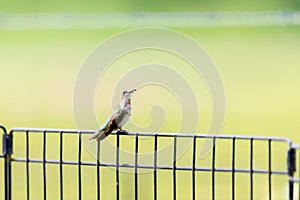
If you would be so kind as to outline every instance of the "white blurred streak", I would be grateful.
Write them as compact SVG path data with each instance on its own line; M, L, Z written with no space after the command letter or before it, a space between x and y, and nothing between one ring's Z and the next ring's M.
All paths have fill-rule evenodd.
M242 26L277 26L300 25L300 11L270 11L266 12L148 12L126 13L97 13L93 14L81 13L49 13L13 14L0 14L0 29L15 30L49 29L95 29L118 28L152 27L219 27Z

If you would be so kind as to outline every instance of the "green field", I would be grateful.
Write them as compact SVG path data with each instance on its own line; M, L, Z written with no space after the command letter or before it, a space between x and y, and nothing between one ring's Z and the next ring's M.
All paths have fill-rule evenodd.
M300 108L298 104L299 96L298 90L300 86L298 76L299 70L298 57L300 48L299 27L273 27L190 29L182 29L178 30L199 42L206 50L216 64L223 79L227 101L226 110L227 114L223 133L269 135L291 137L295 142L299 141L298 133L299 127L298 120ZM0 43L1 57L0 61L2 78L0 88L3 93L3 97L1 101L1 118L7 127L25 126L36 127L48 127L75 128L72 113L72 96L74 84L82 63L88 55L100 42L113 35L123 30L101 30L29 31L1 31ZM111 105L105 106L101 106L106 115L98 114L101 122L111 111ZM143 108L139 106L132 115L144 113ZM136 102L138 106L139 99L143 96L137 96ZM200 133L206 129L199 129Z
M226 115L224 127L222 134L279 136L291 138L295 143L300 143L299 125L300 111L300 81L299 76L300 26L287 26L285 27L247 27L175 29L194 39L203 46L216 64L224 82L226 97ZM22 31L0 30L0 70L1 78L0 91L2 91L0 109L1 124L9 128L18 127L76 128L73 118L72 99L74 84L82 63L91 51L101 42L109 37L122 31L121 29L107 29L103 30L38 30ZM150 105L152 101L157 101L157 97L146 98L142 95L138 95L133 101L133 120L142 125L149 123L149 110L144 110L143 105L137 102L145 102ZM115 170L109 169L102 169L103 192L102 197L108 199L115 196L114 181ZM73 199L77 197L71 184L78 179L72 174L77 173L77 167L65 166L64 183L66 199ZM159 181L159 199L165 199L172 190L171 182L172 172L161 171ZM48 192L49 198L58 196L58 166L47 165L49 188L53 193ZM121 177L121 185L126 185L121 190L122 199L133 199L133 174L123 173ZM210 96L206 93L201 104L204 114L198 131L203 133L207 131L210 118ZM180 190L179 199L184 199L186 194L190 195L190 174L183 173L178 175ZM17 163L13 165L15 188L23 187L26 182L23 181L25 165ZM152 189L152 185L148 186L152 173L140 175L140 194L143 199L152 199L152 196L142 196ZM64 151L65 159L70 160L77 159L74 155L74 146L76 139L70 137ZM172 132L178 119L179 111L175 108L163 130L165 132ZM90 184L90 179L84 179L83 195L86 199L95 197L95 186ZM282 199L286 193L285 179L278 178L274 198ZM41 136L36 136L32 140L32 148L33 157L41 158ZM32 164L32 182L36 181L41 184L42 167L38 164ZM47 145L52 153L49 159L57 159L57 139L54 135L48 141ZM111 111L111 106L97 105L101 112L95 111L100 122L104 120ZM197 184L201 185L199 195L209 190L210 185L202 180L210 180L209 174L203 174ZM242 184L238 194L242 197L247 193L248 178L241 174L238 178ZM219 194L223 193L226 199L226 189L221 189L227 185L229 176L219 176L218 188ZM16 156L24 156L23 147L24 136L20 136L16 141ZM41 185L36 185L31 191L32 199L41 199ZM257 186L256 199L265 199L264 187ZM94 177L95 170L91 171L89 167L83 167L83 173L88 177ZM22 198L25 188L14 192L15 199ZM84 152L84 160L94 160L88 153ZM257 177L258 183L266 183L266 177ZM226 162L226 153L220 161L220 165ZM276 152L280 158L284 157L285 152ZM284 158L279 167L284 169L285 162ZM126 142L125 148L134 148ZM128 63L136 61L134 55ZM183 158L182 164L191 162ZM151 144L145 144L145 148L149 148ZM143 58L139 58L139 62L144 62ZM148 52L150 57L155 52ZM258 159L256 163L264 163ZM221 195L216 199L222 199Z
M29 0L25 2L19 1L6 1L0 0L0 12L7 13L31 13L38 12L36 13L51 12L71 12L79 13L86 12L90 13L105 12L136 12L149 11L153 12L166 11L196 12L203 11L205 12L210 11L255 11L278 10L296 10L300 8L300 3L292 0L266 0L262 1L256 0L249 2L244 2L236 0L226 1L217 0L209 2L190 0L186 2L178 1L169 2L165 0L161 1L156 0L150 1L124 0L121 2L104 0L106 1L98 1L90 0L86 1L78 0L68 1L70 0L61 1L53 0L55 1L46 0L42 2L38 2L33 0Z

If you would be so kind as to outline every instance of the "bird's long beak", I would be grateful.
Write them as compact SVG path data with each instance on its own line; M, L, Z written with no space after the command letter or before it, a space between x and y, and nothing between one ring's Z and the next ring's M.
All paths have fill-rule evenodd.
M128 93L132 93L136 91L138 89L133 89L129 91L128 92Z
M123 97L129 99L127 98L131 98L133 94L136 90L137 89L133 89L129 91L124 91L123 93Z

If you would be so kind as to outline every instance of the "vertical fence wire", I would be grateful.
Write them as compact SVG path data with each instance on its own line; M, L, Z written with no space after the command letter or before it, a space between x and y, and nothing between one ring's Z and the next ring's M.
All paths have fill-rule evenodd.
M272 160L271 149L272 151L271 146L271 142L272 142L269 138L268 143L268 186L269 200L273 199L272 198L272 162L271 162Z
M8 135L7 133L5 129L6 128L0 127L2 128L4 132L3 139L3 147L4 163L5 167L4 165L5 186L4 191L5 189L5 196L6 200L11 200L12 198L12 165L11 161L12 157L11 156L13 149L13 142L12 144L13 138L13 134L12 130Z
M135 137L135 161L134 165L135 181L135 200L139 199L138 198L138 132Z
M7 171L6 173L7 168L6 159L7 161L6 157L5 153L6 153L4 149L5 148L4 145L7 135L7 133L5 127L4 127L0 125L0 129L2 130L2 150L0 154L1 155L0 159L2 159L3 157L4 161L3 159L4 165L4 171L3 178L4 176L3 181L4 189L4 193L2 197L4 197L5 200L8 200L7 195ZM1 179L1 175L0 177Z
M298 184L298 199L300 199L300 181ZM299 160L298 158L299 162L298 168L300 168L300 153L298 153L299 155ZM300 169L299 171L298 175L299 173L298 177L300 177ZM296 156L295 157L296 159ZM296 163L295 164L296 166Z
M30 187L29 172L29 132L27 129L25 136L26 152L25 151L26 156L25 154L26 158L26 188L27 200L31 199L30 198Z
M80 200L82 197L82 192L81 181L82 183L81 178L81 132L79 132L78 137L78 199Z
M192 160L192 199L195 200L196 198L196 192L195 175L196 159L196 136L194 136L193 139L193 145Z
M215 166L216 150L216 138L214 137L213 136L212 141L213 142L212 145L213 145L212 152L212 200L216 199L215 198Z
M235 154L236 152L235 147L236 139L235 136L232 140L232 167L231 165L232 169L232 184L231 186L232 190L231 194L232 192L232 200L236 199L235 198Z
M63 200L63 131L60 131L59 134L60 138L60 142L59 153L60 151L59 164L60 169L59 172L60 170L59 176L60 174L60 199Z
M155 200L157 200L157 145L158 147L157 142L158 142L157 139L157 134L155 134L154 137L154 168L153 177L153 181L154 187L153 185L154 191L154 195L153 193L154 199Z
M177 138L175 134L174 138L174 142L173 157L173 199L176 200L176 168L177 152Z
M294 147L293 149L290 145L290 149L288 150L287 157L288 172L289 180L288 179L289 185L289 200L293 200L294 192L294 181L292 180L294 177L294 173L296 169L296 152Z
M116 199L119 200L119 183L120 185L119 178L119 153L120 141L120 137L118 132L117 134L117 142L116 157Z
M253 200L253 138L251 138L250 141L250 200Z
M100 141L97 141L97 158L96 171L97 179L96 177L97 185L97 200L100 200Z
M47 181L46 176L46 161L45 163L46 159L46 131L43 131L43 159L42 157L43 161L43 184L44 196L44 200L46 200L47 196L47 192L46 188L47 189L46 185Z

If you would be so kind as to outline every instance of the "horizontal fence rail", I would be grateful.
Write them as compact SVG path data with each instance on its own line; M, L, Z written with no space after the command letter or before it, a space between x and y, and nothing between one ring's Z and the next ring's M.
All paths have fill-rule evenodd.
M286 199L293 199L294 193L294 182L299 182L299 178L294 177L295 167L295 150L299 146L294 146L289 139L276 137L225 135L170 133L124 133L118 132L110 134L104 141L87 143L87 139L95 132L90 130L48 129L26 128L12 128L8 134L4 127L0 127L3 133L3 151L0 155L0 162L4 163L5 180L2 181L5 187L5 199L65 199L146 199L197 199L283 199L277 192L280 188L290 187L282 192ZM214 144L206 156L200 157L201 148L208 139ZM111 150L106 149L105 142L110 142L115 148ZM180 150L188 140L188 144L183 154ZM145 159L144 154L151 153L150 159ZM170 151L165 151L162 158L163 150L167 145ZM168 163L162 162L167 159L172 161Z

